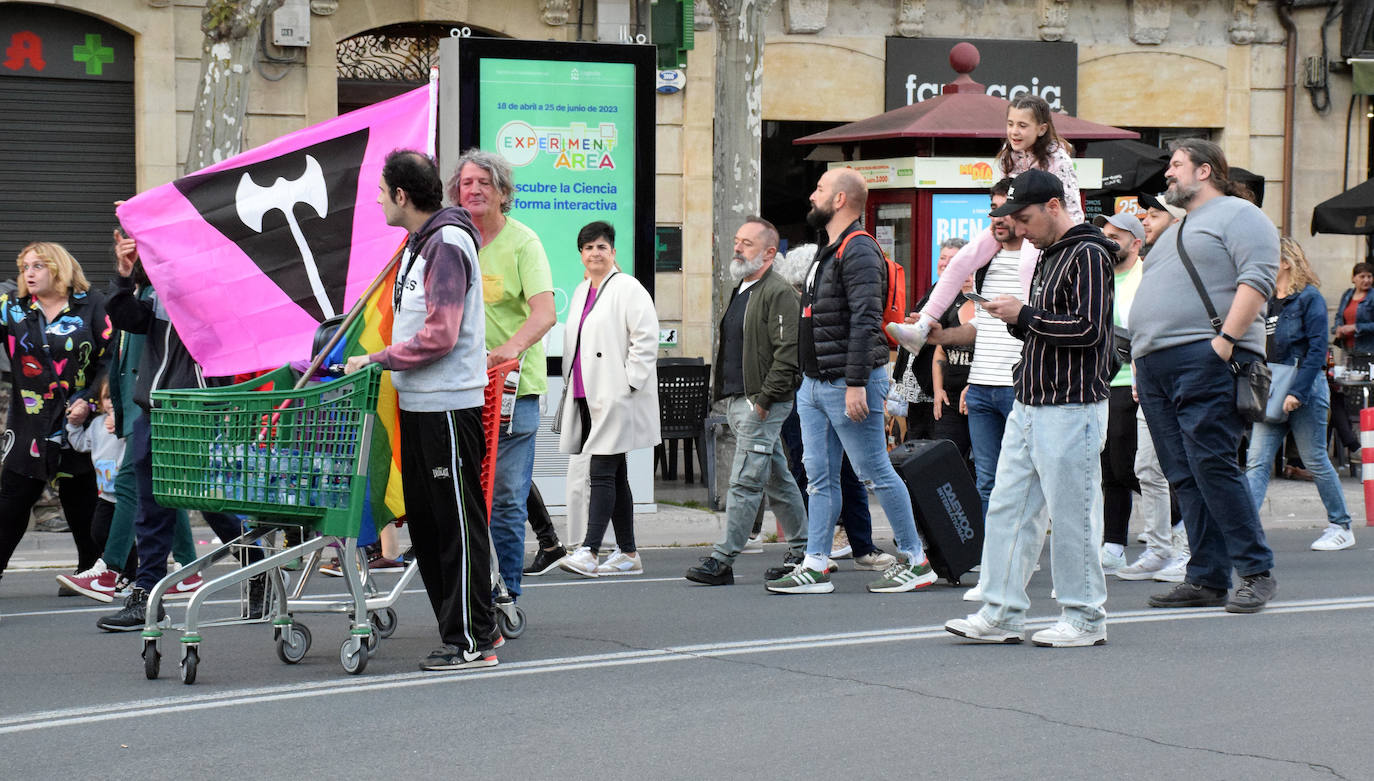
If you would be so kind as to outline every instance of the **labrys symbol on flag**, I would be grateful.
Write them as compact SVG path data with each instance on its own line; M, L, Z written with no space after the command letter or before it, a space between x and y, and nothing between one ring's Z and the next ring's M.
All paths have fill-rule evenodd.
M174 184L208 223L238 246L269 279L318 322L343 311L359 173L369 136L365 129L250 164L177 180Z
M261 234L265 216L275 209L283 214L302 258L304 269L317 302L326 318L333 317L336 313L323 286L315 260L294 213L296 205L303 204L311 208L316 216L323 217L328 213L328 196L325 180L319 163L314 157L306 155L306 171L298 179L290 180L280 177L269 187L259 186L248 172L243 173L237 189L235 201L240 221Z

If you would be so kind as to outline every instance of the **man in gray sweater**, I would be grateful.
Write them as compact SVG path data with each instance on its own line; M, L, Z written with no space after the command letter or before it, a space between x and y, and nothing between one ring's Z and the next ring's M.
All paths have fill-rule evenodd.
M1168 592L1149 598L1153 607L1221 606L1237 614L1259 612L1276 593L1272 555L1236 455L1245 424L1235 407L1235 373L1231 364L1264 360L1265 332L1261 311L1274 289L1280 252L1276 227L1229 179L1229 169L1220 147L1208 141L1188 139L1177 142L1166 173L1168 184L1166 202L1188 210L1184 221L1164 229L1151 252L1132 309L1149 315L1132 321L1132 344L1139 398L1164 471L1179 500L1192 553L1184 581ZM1211 320L1182 258L1185 252L1212 302L1218 320ZM1233 567L1244 581L1227 600Z

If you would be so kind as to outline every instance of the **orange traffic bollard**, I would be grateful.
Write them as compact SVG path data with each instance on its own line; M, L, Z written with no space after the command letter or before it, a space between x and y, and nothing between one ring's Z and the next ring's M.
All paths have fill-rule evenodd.
M1368 526L1374 526L1374 408L1365 408L1360 411L1360 435L1362 470L1361 477L1363 485L1366 521Z

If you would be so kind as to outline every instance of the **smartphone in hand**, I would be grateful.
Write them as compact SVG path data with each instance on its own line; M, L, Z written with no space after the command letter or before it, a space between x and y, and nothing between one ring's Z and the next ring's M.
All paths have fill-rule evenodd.
M964 298L971 301L982 304L988 303L991 300L975 292L967 292L963 294Z

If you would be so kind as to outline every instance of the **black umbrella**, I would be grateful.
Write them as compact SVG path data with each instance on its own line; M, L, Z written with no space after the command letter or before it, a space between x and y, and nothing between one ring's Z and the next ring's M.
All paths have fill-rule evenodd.
M1312 214L1311 227L1312 234L1322 233L1343 234L1374 234L1374 180L1369 180L1315 206Z
M1087 158L1099 158L1103 160L1102 189L1115 192L1133 193L1143 191L1150 192L1162 187L1162 176L1169 159L1169 151L1157 147L1131 140L1110 140L1089 143L1084 150Z

